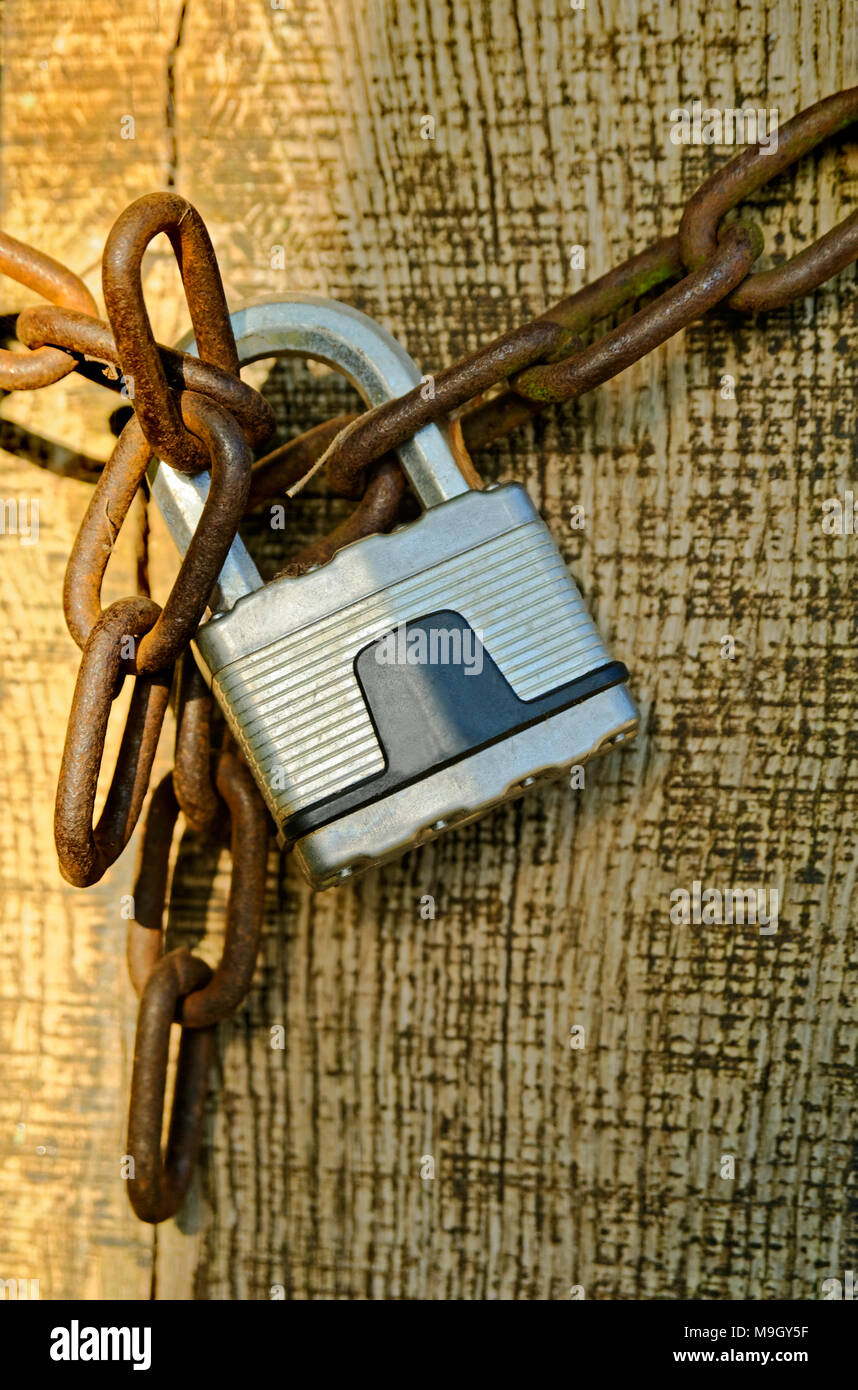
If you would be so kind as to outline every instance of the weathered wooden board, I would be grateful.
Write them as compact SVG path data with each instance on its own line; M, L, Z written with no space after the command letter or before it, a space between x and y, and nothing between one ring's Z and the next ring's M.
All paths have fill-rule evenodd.
M542 508L605 633L632 671L645 718L637 745L592 766L584 789L542 792L337 893L314 897L272 850L264 946L254 993L222 1034L202 1174L181 1217L152 1236L126 1213L119 1166L133 1011L117 907L132 872L125 860L89 895L59 886L49 833L52 790L75 663L58 611L63 562L87 489L5 459L1 494L43 498L40 545L1 536L4 649L3 1050L0 1277L41 1277L42 1295L208 1298L565 1298L579 1285L589 1298L807 1298L857 1260L858 1002L854 537L824 534L822 502L850 487L856 419L850 353L857 285L851 269L806 301L755 322L716 314L597 392L477 458L486 478L520 477ZM300 288L343 298L381 319L430 371L529 316L676 225L683 201L722 153L669 143L670 110L689 103L777 107L781 118L858 79L855 11L842 3L662 5L492 3L157 3L75 0L59 14L30 0L6 0L2 225L97 278L97 257L114 216L138 193L172 185L197 204L211 228L232 305ZM853 143L805 164L759 200L769 250L785 255L846 215L858 202L858 149ZM176 869L170 933L215 959L229 872L184 842ZM26 427L104 457L108 406L90 385L66 383L3 410ZM779 891L779 929L673 924L670 893L693 884ZM286 434L348 407L350 392L333 377L281 365L270 379ZM146 275L157 333L170 339L185 325L175 269L157 247ZM293 545L340 514L320 485L296 512ZM166 586L173 558L156 535L156 597ZM267 555L277 553L263 516L251 530ZM112 593L131 582L119 556ZM270 1046L273 1026L285 1028L285 1051ZM2 309L25 302L4 284Z
M0 1278L38 1280L41 1298L147 1298L153 1278L153 1234L133 1220L120 1175L135 1015L125 974L120 896L132 888L133 860L126 857L98 887L85 894L66 886L57 871L52 829L53 797L78 659L60 611L64 563L91 490L86 483L61 479L3 453L0 496L38 501L39 544L26 545L16 535L0 535L0 583L2 587L2 761L4 777L0 831L3 885L0 1020L3 1078L0 1097ZM98 0L57 9L17 2L3 7L2 226L74 267L98 293L100 248L117 208L163 179L163 71L170 38L152 32L154 6L124 7ZM108 413L98 387L73 379L36 394L4 400L3 415L44 438L103 459L109 446ZM111 566L109 598L130 592L135 579L131 554L122 537ZM3 313L33 301L33 297L5 279L2 283ZM134 145L121 139L121 120L133 96L138 138ZM117 751L120 718L114 721L106 764Z

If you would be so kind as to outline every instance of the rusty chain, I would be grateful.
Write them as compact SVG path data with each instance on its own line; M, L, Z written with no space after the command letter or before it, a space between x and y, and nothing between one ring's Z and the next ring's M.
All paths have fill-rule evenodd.
M229 1016L240 1004L249 990L258 955L265 893L267 834L267 813L247 767L232 748L225 746L216 757L215 787L230 819L232 868L222 959L214 971L200 958L181 948L163 954L163 920L170 850L181 801L173 773L161 781L150 799L134 891L135 917L128 923L127 950L129 973L141 1001L133 1063L128 1133L128 1155L135 1161L128 1192L135 1212L143 1221L158 1222L174 1214L183 1199L194 1170L201 1139L215 1025ZM161 1140L170 1028L174 1020L181 1028L167 1150L162 1160ZM177 766L189 753L180 746L189 736L181 716L176 749ZM195 757L195 776L199 776L200 760Z
M407 486L393 451L426 423L452 418L468 450L476 452L553 404L574 399L608 380L716 306L754 313L785 307L858 258L858 210L782 265L756 273L751 268L763 249L763 233L747 219L725 220L739 204L808 153L858 120L858 87L824 99L781 127L776 151L748 146L711 175L687 202L676 234L661 239L528 323L503 335L435 376L431 393L416 389L375 409L325 422L252 463L251 448L267 440L275 423L267 401L238 377L239 364L217 260L205 226L195 208L175 194L148 194L121 213L108 238L102 267L107 323L80 277L39 251L0 233L0 270L50 302L19 313L16 332L25 352L0 351L0 389L35 389L101 362L106 386L125 385L134 411L99 477L69 558L63 597L69 630L82 651L58 785L54 830L61 871L75 886L94 884L122 853L140 816L168 703L177 706L175 766L152 793L143 830L127 944L129 971L140 1002L128 1130L131 1203L143 1221L158 1222L177 1211L191 1180L200 1148L216 1024L237 1009L249 989L257 958L263 917L267 821L261 797L228 734L215 749L213 701L188 649L241 518L273 497L296 490L322 466L333 492L357 504L336 530L305 547L280 573L296 574L328 560L344 544L395 525ZM152 453L188 473L210 468L213 480L200 522L163 608L145 592L101 608L101 584L117 535L143 483ZM180 813L191 831L219 845L229 825L232 873L222 958L215 970L183 948L163 953L164 919L171 850ZM143 297L141 266L146 246L164 231L177 258L200 357L156 344ZM93 812L110 711L127 675L134 678L133 694L108 795L95 827ZM181 1033L166 1152L161 1147L170 1029L175 1022ZM640 300L638 311L590 342L594 328Z

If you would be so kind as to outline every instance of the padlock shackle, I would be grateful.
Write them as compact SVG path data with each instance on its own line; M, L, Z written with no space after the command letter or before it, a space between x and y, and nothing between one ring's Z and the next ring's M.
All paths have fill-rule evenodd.
M343 373L370 408L405 394L424 381L417 364L385 328L360 311L344 303L312 295L295 295L282 301L250 307L230 316L242 364L274 355L308 357L324 363ZM459 468L444 430L434 423L422 428L395 451L420 502L429 509L469 490L469 485Z
M266 357L293 356L319 360L344 374L370 408L411 391L423 381L419 368L402 346L378 323L347 304L317 296L296 294L280 301L253 306L230 315L241 365ZM397 449L397 455L416 495L427 509L470 490L456 461L445 430L434 422L421 428ZM188 477L155 460L149 473L152 494L181 550L186 546L197 524L208 489L208 472ZM242 541L236 536L221 573L212 601L218 609L230 609L238 598L261 587L263 582ZM196 354L194 340L182 340L182 350Z

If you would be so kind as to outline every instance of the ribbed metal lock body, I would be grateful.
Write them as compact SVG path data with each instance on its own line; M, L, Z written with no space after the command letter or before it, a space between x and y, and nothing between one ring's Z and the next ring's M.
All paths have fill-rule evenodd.
M322 888L474 818L542 778L556 776L633 733L638 721L624 666L612 661L547 528L521 485L469 491L442 431L423 440L421 430L403 451L403 464L428 509L410 526L355 542L318 570L262 585L239 540L220 578L219 598L225 609L199 628L195 648L226 718L270 808L282 842L292 844L306 877ZM295 316L305 313L328 330L340 314L350 344L361 329L375 366L391 343L415 382L418 369L386 333L351 309L306 297L236 315L236 337L244 359L277 351L306 352L342 366L373 404L379 392L327 342L323 350L307 328L295 334ZM194 524L189 491L201 485L160 466L152 485L175 534ZM259 343L260 323L270 326Z

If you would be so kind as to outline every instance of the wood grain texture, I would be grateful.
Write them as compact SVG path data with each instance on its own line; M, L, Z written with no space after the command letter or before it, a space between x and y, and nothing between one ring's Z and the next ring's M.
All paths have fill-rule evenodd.
M221 1032L203 1169L181 1217L152 1235L126 1215L118 1165L132 1008L116 906L131 873L124 859L93 895L59 888L50 841L50 799L75 661L57 612L63 560L86 489L4 460L3 494L42 486L51 524L37 548L2 537L5 768L2 1012L7 1073L2 1095L0 1277L44 1271L43 1297L96 1292L174 1298L333 1298L567 1298L580 1285L588 1298L818 1298L820 1282L858 1262L858 932L856 928L855 537L822 534L822 502L853 484L855 269L800 303L756 321L715 313L609 384L476 458L486 479L521 478L546 516L612 648L630 666L644 721L637 744L592 766L584 791L545 790L338 892L314 897L272 850L263 954L248 1004ZM83 271L93 267L113 218L133 195L170 185L196 202L211 228L232 305L300 288L343 298L381 319L429 372L519 322L676 226L685 198L724 152L669 143L669 111L690 102L777 107L781 118L858 79L854 9L841 3L568 4L315 1L70 3L60 16L30 0L6 5L2 223ZM770 257L803 245L858 204L858 145L807 162L756 199ZM186 836L178 847L169 933L216 959L229 871ZM66 383L3 410L26 427L104 457L108 408L93 386ZM780 891L780 930L672 924L669 894L693 882ZM350 407L351 391L332 376L281 363L268 378L284 435ZM174 267L156 247L146 273L156 331L174 337L185 324ZM290 547L331 524L343 509L318 486L296 508ZM65 1154L64 1164L15 1146L18 1117ZM262 515L248 531L272 563L281 545ZM173 560L156 534L156 594L165 592ZM136 141L119 141L121 115L135 115ZM570 268L572 246L586 248L586 271ZM723 1154L735 1156L735 1180L720 1177ZM572 506L584 505L584 530L568 525ZM736 638L735 660L720 656L725 634ZM269 1045L274 1026L285 1028L285 1051ZM24 302L3 283L4 308Z

